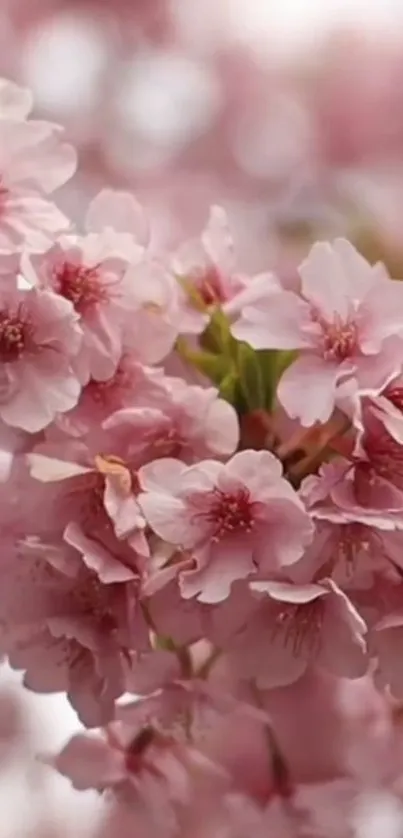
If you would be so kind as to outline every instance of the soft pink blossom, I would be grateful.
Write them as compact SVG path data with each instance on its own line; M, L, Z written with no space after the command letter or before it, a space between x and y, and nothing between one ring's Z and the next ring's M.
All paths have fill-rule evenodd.
M58 527L66 541L88 558L92 555L92 563L97 570L105 549L119 557L115 562L119 580L133 578L136 565L136 551L147 556L148 547L144 532L146 524L135 497L132 473L117 459L94 455L83 441L69 441L42 445L26 456L32 477L42 485L54 512L52 527ZM48 523L48 531L52 530Z
M180 331L184 333L198 334L204 330L214 309L219 308L233 317L246 305L252 304L278 285L271 274L262 274L250 279L238 270L234 244L225 211L220 206L212 206L207 225L201 237L188 242L181 246L173 259L173 269L181 289L180 298Z
M57 417L56 420L59 427L63 432L73 436L86 436L94 427L99 427L113 414L131 406L154 403L158 397L166 396L166 380L162 368L156 367L146 367L137 360L135 353L123 352L112 375L106 380L98 380L91 378L82 390L77 405L70 411Z
M50 251L32 261L33 272L32 281L43 288L49 288L61 297L70 301L78 314L83 332L83 344L77 360L78 371L84 385L91 377L97 380L107 380L112 376L125 349L130 350L135 344L138 361L159 361L171 348L176 335L175 327L166 322L162 313L159 321L156 314L161 295L169 296L169 277L159 268L142 261L142 252L132 239L110 230L98 234L92 233L83 237L67 236L59 240ZM140 317L141 327L150 331L144 332L142 340L147 339L147 343L140 343L135 322ZM151 321L154 317L155 321L154 329Z
M20 544L17 550L9 546L1 564L1 579L0 611L2 627L2 645L7 651L12 667L25 671L24 682L30 689L42 693L65 691L84 724L94 726L109 720L113 716L115 699L125 691L125 675L129 659L129 648L147 648L148 640L147 629L138 617L134 618L135 589L129 584L107 580L89 563L68 547L49 545L32 538Z
M371 266L346 240L338 239L331 245L324 243L315 243L306 261L300 266L301 289L299 294L291 291L272 292L257 305L245 306L240 319L233 328L234 337L249 342L256 349L299 350L299 356L284 373L279 384L277 394L281 403L289 415L300 419L301 423L308 426L318 421L324 422L329 419L336 403L340 385L352 379L360 389L366 389L381 379L385 382L399 367L398 357L403 345L402 290L400 284L390 280L381 265Z
M150 725L128 724L117 721L96 735L80 734L74 736L57 757L49 759L61 773L70 779L75 788L82 789L95 788L101 791L111 788L119 798L128 802L135 810L138 805L157 825L164 826L164 835L176 835L184 814L196 801L200 795L207 801L225 790L228 784L226 773L190 744L177 741L173 736L162 732Z
M113 414L103 423L103 427L117 437L120 446L125 450L128 461L139 466L152 459L171 456L182 459L189 464L209 456L227 457L235 451L239 438L239 428L237 416L233 407L218 396L216 388L193 386L178 378L167 377L149 398L138 398L139 406L128 407Z
M268 452L243 451L237 454L225 465L211 460L203 461L192 467L187 467L180 461L168 458L156 461L140 469L138 477L143 492L139 497L139 503L150 526L162 539L192 553L195 560L195 569L181 573L181 586L183 597L197 596L203 602L218 602L226 598L234 581L255 573L257 568L266 573L271 573L296 561L313 534L310 519L294 491L282 476L281 463Z
M243 627L238 629L229 645L229 654L233 656L241 675L246 678L255 678L259 686L266 689L285 685L297 680L311 663L339 677L358 678L364 675L368 667L365 641L366 625L348 598L331 579L322 579L321 581L300 586L283 582L250 582L252 597L256 599L255 610L252 603L251 611Z
M150 223L145 211L141 205L131 193L103 188L90 203L86 214L85 225L88 233L101 233L111 229L121 234L125 234L142 247L147 247L150 237Z
M61 129L54 125L46 122L24 121L21 117L26 107L25 98L22 94L16 97L13 118L0 118L0 188L1 210L0 233L0 251L4 253L20 251L42 252L53 242L58 235L69 228L70 223L63 213L46 197L64 183L73 175L76 167L76 156L72 147L61 140Z
M80 392L80 384L72 369L77 353L80 349L82 336L77 317L70 303L49 291L32 288L19 289L16 276L3 277L0 287L0 357L2 363L0 393L0 415L5 423L33 433L39 431L48 425L58 413L62 413L74 407L78 400Z

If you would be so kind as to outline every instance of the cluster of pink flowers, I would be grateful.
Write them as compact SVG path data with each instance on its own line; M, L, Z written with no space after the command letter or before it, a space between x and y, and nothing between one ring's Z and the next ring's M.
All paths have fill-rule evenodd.
M270 270L252 277L239 266L225 211L214 206L199 240L187 242L174 253L158 250L147 214L131 194L105 189L93 198L81 229L74 227L47 196L73 174L76 157L56 126L29 119L29 93L3 81L0 88L0 509L2 540L0 599L0 648L13 668L23 671L25 686L38 693L65 693L84 727L58 755L44 755L78 789L95 789L111 799L131 833L153 838L227 838L347 835L340 823L340 799L392 786L397 793L402 766L393 750L403 680L403 284L380 264L371 265L346 239L315 243L291 285ZM322 823L315 794L322 783L330 783L332 825ZM304 742L303 725L318 729L319 743ZM340 695L355 681L341 722ZM388 752L389 771L379 766Z

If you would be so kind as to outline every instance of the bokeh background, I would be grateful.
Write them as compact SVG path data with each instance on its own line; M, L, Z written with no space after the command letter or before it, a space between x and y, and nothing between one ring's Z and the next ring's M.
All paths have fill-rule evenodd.
M251 270L280 266L284 273L308 247L312 238L342 233L357 241L370 258L380 256L403 277L403 0L151 0L0 0L0 74L34 90L36 115L62 124L79 153L79 174L60 194L60 202L79 225L89 199L104 185L132 190L147 208L153 221L153 247L168 248L201 230L211 202L225 205L233 226L242 263ZM0 686L0 838L77 838L88 833L100 805L92 795L75 796L66 783L35 761L36 752L59 747L79 723L63 697L22 695L19 676L3 667Z

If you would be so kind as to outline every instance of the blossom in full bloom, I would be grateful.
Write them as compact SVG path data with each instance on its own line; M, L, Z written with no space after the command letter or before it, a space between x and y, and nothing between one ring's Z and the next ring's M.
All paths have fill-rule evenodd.
M42 430L55 418L56 414L69 410L77 404L80 392L80 383L73 370L73 364L81 345L82 333L72 304L49 291L32 288L18 288L17 276L3 276L0 286L0 359L1 363L0 388L0 416L5 423L32 433Z
M50 123L21 119L22 113L27 109L23 93L15 99L11 113L0 116L0 252L5 253L26 252L42 252L48 248L59 234L66 231L70 226L69 220L47 196L64 184L74 173L76 166L75 150L61 139L61 128Z
M125 672L129 659L129 647L147 648L148 634L140 620L134 622L132 601L136 593L128 583L104 583L97 572L80 556L67 545L56 546L31 538L14 547L5 544L6 555L2 557L0 608L2 629L1 644L8 654L11 666L25 671L24 682L31 690L45 693L64 691L86 726L96 726L110 720L114 714L114 702L125 690Z
M228 456L235 451L239 438L238 420L234 408L218 396L217 389L210 387L202 387L189 385L180 378L166 377L159 381L160 386L150 396L136 399L139 406L128 407L112 414L103 424L104 429L111 432L130 463L139 466L152 459L171 456L192 463L210 455L220 457Z
M291 417L298 418L306 426L329 420L335 406L341 384L352 379L360 389L367 389L381 380L386 382L398 369L403 346L402 289L400 284L391 280L380 265L371 266L347 241L338 239L332 245L325 243L315 244L305 262L300 266L301 286L299 293L274 290L256 305L245 306L240 319L233 326L233 335L257 349L299 350L299 356L284 373L279 384L277 394L280 402Z
M181 579L182 594L186 597L198 596L203 602L218 602L226 598L234 581L255 573L257 568L264 573L271 573L296 561L311 538L312 526L308 515L295 492L282 476L281 463L268 452L244 451L234 455L225 465L212 460L201 461L195 466L187 467L180 461L168 458L153 462L140 469L138 477L142 491L139 497L140 506L151 528L164 540L190 552L197 563L194 569L183 573Z
M254 303L278 285L275 279L269 272L250 278L238 270L234 243L225 211L222 207L215 206L211 208L207 225L200 239L190 241L181 246L172 261L172 269L177 278L181 290L179 298L180 312L180 329L181 333L200 334L208 324L212 312L218 307L233 318L243 307Z
M301 677L308 666L312 663L339 677L359 678L364 675L368 666L365 638L367 630L365 623L347 597L334 582L328 579L324 579L319 582L301 585L273 581L269 582L254 581L250 583L252 598L256 599L257 607L251 603L251 610L244 625L239 627L228 647L242 676L246 678L255 678L260 687L268 689L289 684Z
M33 284L48 289L71 302L79 318L83 334L82 348L77 359L77 371L84 385L92 378L96 380L108 380L114 373L125 350L135 352L139 362L154 363L161 361L171 349L177 334L177 328L170 315L174 311L176 286L172 277L160 266L143 257L143 251L130 236L107 228L99 233L89 233L85 236L70 235L62 238L47 252L32 259L30 277Z

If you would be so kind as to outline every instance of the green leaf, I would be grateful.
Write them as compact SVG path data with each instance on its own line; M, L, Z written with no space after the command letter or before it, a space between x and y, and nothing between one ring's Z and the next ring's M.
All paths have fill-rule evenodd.
M259 357L257 352L252 349L247 343L238 343L238 350L237 364L238 370L240 387L246 403L247 408L252 411L266 406L266 401L265 386Z
M229 356L234 356L234 351L237 343L231 334L230 327L230 322L220 307L217 307L211 311L210 322L201 336L200 342L203 347L208 350Z
M219 389L220 396L231 404L237 407L238 382L239 384L238 376L235 370L233 369L226 375L221 382Z
M183 360L190 364L211 380L217 387L228 373L231 366L231 361L227 357L204 351L193 350L183 338L178 338L176 345L176 349Z

